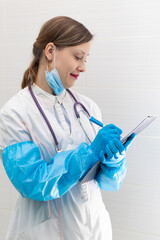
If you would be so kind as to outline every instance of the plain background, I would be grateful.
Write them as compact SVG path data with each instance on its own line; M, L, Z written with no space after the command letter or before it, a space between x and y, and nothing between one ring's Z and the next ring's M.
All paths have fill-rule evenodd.
M160 18L160 0L154 0L64 0L0 0L0 107L12 96L19 90L23 73L28 66L32 58L32 46L39 32L40 28L45 21L53 17L60 15L70 16L83 23L95 35L90 54L87 63L87 71L79 78L74 89L90 97L100 106L103 116L103 121L105 124L114 123L122 129L124 135L138 124L142 119L148 115L157 115L156 121L137 137L127 154L128 171L122 186L118 192L103 192L103 197L106 207L110 213L113 229L113 240L156 240L160 239L160 138ZM11 210L17 197L17 193L11 185L5 174L1 162L0 164L0 239L3 240L7 230Z

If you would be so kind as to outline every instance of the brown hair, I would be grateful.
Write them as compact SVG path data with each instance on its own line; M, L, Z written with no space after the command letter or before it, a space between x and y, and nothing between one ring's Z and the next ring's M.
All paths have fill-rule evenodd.
M84 25L73 19L65 16L58 16L60 17L56 17L49 20L41 27L40 32L34 44L33 45L33 57L34 57L29 67L25 72L23 76L22 85L21 83L21 88L25 88L28 84L29 80L32 85L35 82L38 70L39 64L40 58L41 60L42 53L46 46L49 42L53 42L57 48L63 48L71 46L75 46L88 42L92 40L93 36Z

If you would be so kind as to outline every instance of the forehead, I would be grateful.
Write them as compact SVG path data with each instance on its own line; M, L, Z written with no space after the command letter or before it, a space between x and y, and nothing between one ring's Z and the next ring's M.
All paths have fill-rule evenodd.
M84 55L88 55L90 50L91 44L91 42L86 42L88 43L84 43L76 46L70 47L70 50L75 52L82 53Z

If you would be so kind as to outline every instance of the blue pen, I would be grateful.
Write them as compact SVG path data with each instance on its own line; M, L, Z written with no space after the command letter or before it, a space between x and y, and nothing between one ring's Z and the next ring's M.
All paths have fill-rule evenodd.
M103 127L103 123L96 119L92 116L89 118L90 121L101 127ZM121 140L124 138L122 134L121 136Z
M96 119L92 116L89 118L90 121L101 127L103 127L103 123Z

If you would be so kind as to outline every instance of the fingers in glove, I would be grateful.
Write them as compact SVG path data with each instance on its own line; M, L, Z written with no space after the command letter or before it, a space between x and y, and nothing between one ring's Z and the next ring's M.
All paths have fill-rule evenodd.
M103 137L106 138L109 142L109 140L113 140L115 137L115 139L119 139L120 141L120 135L116 133L112 133L108 134L109 133L103 133Z
M107 138L109 139L107 140L111 139L109 140L113 140L113 138L121 139L119 138L121 138L120 135L119 131L117 129L113 129L109 128L111 129L104 129L100 130L101 134L105 136Z
M114 143L113 141L109 141L108 143L108 147L112 153L112 155L116 158L118 158L119 154L119 150L118 149Z
M120 139L120 135L117 130L108 130L104 131L104 129L100 129L102 130L99 130L98 134L100 138L101 140L102 138L102 141L106 144L109 140L113 140L114 138L119 139Z
M110 124L103 127L104 130L112 129L113 131L113 129L119 131L117 132L121 135L122 134L122 130L113 124Z
M121 143L122 142L116 139L113 140L113 141L116 146L117 147L120 154L122 155L123 154L124 156L125 152L125 148L123 144Z
M108 160L111 160L114 156L108 144L107 143L106 148L105 155Z

